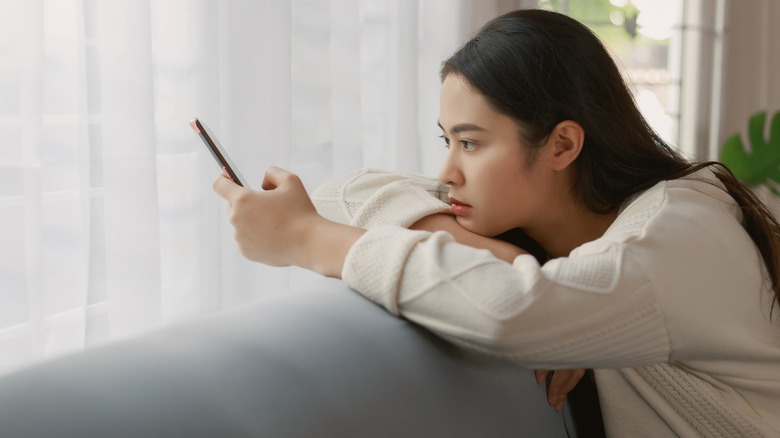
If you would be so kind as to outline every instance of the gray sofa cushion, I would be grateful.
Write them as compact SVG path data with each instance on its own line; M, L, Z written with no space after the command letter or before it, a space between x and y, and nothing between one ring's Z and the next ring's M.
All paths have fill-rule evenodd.
M168 328L136 338L45 363L0 379L0 428L3 437L313 437L477 437L566 436L562 417L546 404L544 386L535 383L532 372L486 356L464 351L401 319L395 318L335 280L323 279L300 291L270 296L242 307Z

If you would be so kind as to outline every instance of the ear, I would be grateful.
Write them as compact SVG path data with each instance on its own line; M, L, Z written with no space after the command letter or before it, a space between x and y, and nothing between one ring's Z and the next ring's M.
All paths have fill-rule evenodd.
M554 127L552 131L545 147L550 150L549 163L553 170L560 171L565 169L572 163L573 163L580 153L584 142L585 134L584 130L580 124L571 120L565 120Z

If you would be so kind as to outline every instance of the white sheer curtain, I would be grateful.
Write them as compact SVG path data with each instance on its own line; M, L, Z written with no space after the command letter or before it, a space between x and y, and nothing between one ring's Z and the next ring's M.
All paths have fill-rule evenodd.
M443 153L437 138L438 64L487 19L521 3L511 1L307 0L0 0L0 374L38 361L132 335L165 324L236 305L263 294L280 292L313 278L302 270L269 268L244 260L236 251L223 203L209 187L218 170L186 122L197 115L215 130L247 178L257 187L266 167L273 164L297 171L310 189L325 180L367 165L434 175Z

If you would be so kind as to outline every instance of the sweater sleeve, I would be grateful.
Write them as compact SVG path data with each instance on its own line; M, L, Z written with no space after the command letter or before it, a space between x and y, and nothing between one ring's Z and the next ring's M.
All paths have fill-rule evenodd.
M555 259L542 266L530 255L519 255L511 265L495 258L490 252L459 245L445 232L429 233L386 226L370 230L355 243L348 254L342 276L348 285L389 310L393 314L405 317L460 345L509 359L523 366L548 369L581 367L594 368L632 367L669 360L670 347L662 314L649 281L639 265L624 254L620 245L603 245L577 257Z
M407 228L424 217L437 213L450 213L450 207L447 202L448 186L441 184L437 180L417 175L392 173L375 169L363 169L345 177L322 185L312 193L312 200L319 214L332 221L357 227L367 229L380 225L394 225Z

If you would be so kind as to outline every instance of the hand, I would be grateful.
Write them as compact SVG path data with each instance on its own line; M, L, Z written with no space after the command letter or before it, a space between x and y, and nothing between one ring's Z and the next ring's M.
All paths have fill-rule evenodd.
M272 167L266 172L262 185L263 191L255 191L239 186L221 173L214 181L212 189L228 201L229 220L235 228L234 236L240 251L246 258L274 266L284 266L296 264L295 252L306 227L319 217L299 178L295 175L280 168Z
M255 191L239 186L221 173L215 180L212 189L228 201L229 220L235 229L234 237L242 254L251 260L274 266L299 266L322 274L336 277L340 276L346 254L354 241L362 234L361 230L331 222L318 214L300 179L294 173L275 167L267 169L262 185L262 191Z
M586 369L571 369L567 370L557 370L553 372L547 390L547 396L548 402L555 410L559 412L563 410L564 402L568 393L575 387L585 374ZM550 372L546 370L535 370L535 376L538 383L544 382Z
M447 214L440 213L425 217L412 224L409 228L414 230L435 231L445 231L451 234L455 238L456 242L476 248L482 249L486 249L492 252L494 256L509 263L513 263L515 257L522 254L527 254L527 251L509 243L498 239L484 236L477 234L465 229L456 221L455 217Z

